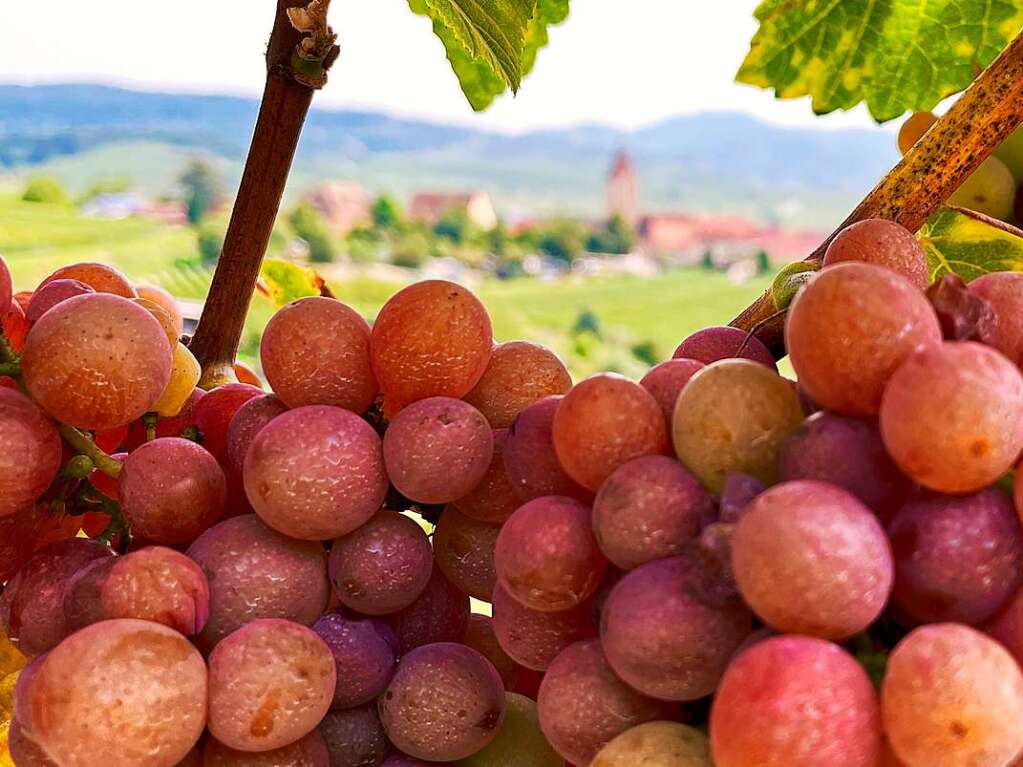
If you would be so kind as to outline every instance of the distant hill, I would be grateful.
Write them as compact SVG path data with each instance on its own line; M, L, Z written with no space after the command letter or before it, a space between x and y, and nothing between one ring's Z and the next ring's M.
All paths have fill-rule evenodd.
M402 196L424 187L450 188L479 187L491 190L503 210L598 213L603 206L603 179L612 153L622 146L630 149L640 173L642 202L646 208L740 213L759 220L822 227L839 220L897 159L894 139L888 131L791 129L769 125L742 113L713 112L676 117L631 132L593 125L509 135L370 112L315 108L303 133L290 190L292 195L326 179L351 177L373 190L389 190ZM216 158L232 184L239 174L259 104L253 99L223 96L150 93L97 85L0 86L0 170L20 176L43 172L56 174L78 189L102 177L129 176L142 189L155 193L171 191L182 166L196 152Z

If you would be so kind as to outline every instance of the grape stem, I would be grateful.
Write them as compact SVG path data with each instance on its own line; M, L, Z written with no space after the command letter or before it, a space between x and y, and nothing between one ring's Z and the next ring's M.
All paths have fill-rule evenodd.
M2 329L2 324L0 324L0 363L9 364L16 364L20 362L20 356L14 349L7 338Z
M966 179L1023 121L1023 34L1020 34L977 78L952 106L909 151L863 200L848 217L806 260L821 263L829 244L842 229L855 222L870 218L887 218L915 233ZM731 325L755 334L778 358L785 355L783 334L784 316L773 316L775 307L769 290L732 321Z
M97 469L112 478L117 478L122 471L122 464L111 457L99 447L89 435L82 431L65 424L59 424L59 431L61 435L79 454L84 455L91 459Z
M21 367L19 362L15 361L13 362L6 362L0 363L0 375L14 378L19 376L21 371Z
M234 380L233 367L249 306L282 197L300 134L314 92L325 84L328 71L340 52L326 18L330 0L278 0L274 25L266 52L267 79L254 132L220 257L197 329L188 347L202 366L201 386L206 389Z

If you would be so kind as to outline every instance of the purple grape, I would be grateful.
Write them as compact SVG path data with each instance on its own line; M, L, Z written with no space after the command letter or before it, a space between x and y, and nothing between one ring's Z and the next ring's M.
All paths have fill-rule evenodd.
M346 710L329 712L321 722L318 729L326 743L326 748L329 753L329 767L378 767L390 749L390 745L381 723L375 702L366 705Z
M719 521L723 523L734 523L738 522L747 509L750 502L765 489L764 483L759 479L753 476L739 472L733 472L726 477L723 486L719 503Z
M470 598L453 586L438 568L434 567L429 581L422 593L409 607L385 618L396 634L401 655L423 645L441 642L461 642L467 629L470 612Z
M715 326L696 331L681 342L673 354L674 359L682 358L696 360L705 364L710 364L719 360L738 357L752 360L765 365L776 371L777 367L773 356L760 340L743 330L726 326Z
M361 619L350 618L339 612L331 612L320 618L311 628L322 639L330 650L336 666L338 683L335 688L332 709L348 709L370 702L382 692L392 677L396 663L397 641L392 630L383 622L372 619Z

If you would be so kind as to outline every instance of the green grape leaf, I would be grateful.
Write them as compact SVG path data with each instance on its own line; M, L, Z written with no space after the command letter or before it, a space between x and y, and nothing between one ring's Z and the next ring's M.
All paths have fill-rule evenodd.
M812 97L812 109L819 114L850 108L864 101L877 122L893 119L908 110L928 111L944 98L965 89L1023 27L1023 2L1017 0L765 0L754 10L760 26L751 43L750 50L737 75L738 82L774 89L778 98Z
M325 283L315 270L282 260L274 259L265 259L261 267L260 274L261 282L256 287L268 296L278 309L292 301L302 297L322 295Z
M947 207L934 214L917 234L926 254L930 282L946 274L957 274L968 282L987 273L1002 271L1023 271L1023 232L1011 226L978 213L963 208Z

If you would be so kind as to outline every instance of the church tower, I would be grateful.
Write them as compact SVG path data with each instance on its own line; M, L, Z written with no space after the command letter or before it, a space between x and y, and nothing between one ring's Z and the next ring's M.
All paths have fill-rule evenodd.
M629 224L634 226L637 222L638 216L638 190L636 174L632 161L626 150L622 149L616 155L606 181L607 214L609 218L615 215L619 215Z

